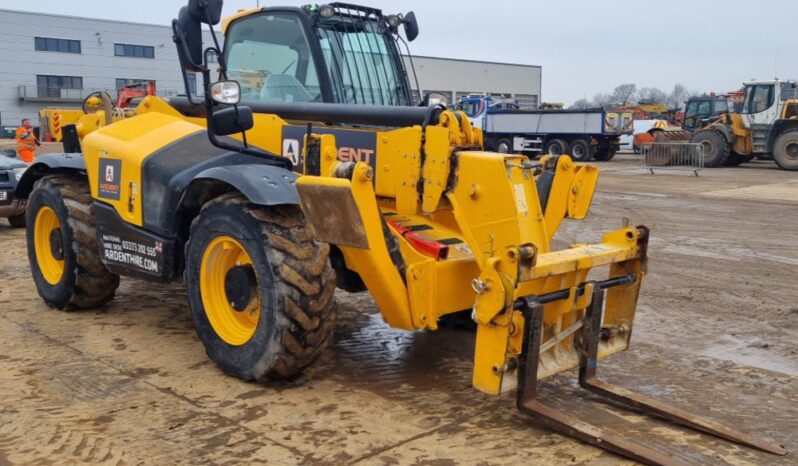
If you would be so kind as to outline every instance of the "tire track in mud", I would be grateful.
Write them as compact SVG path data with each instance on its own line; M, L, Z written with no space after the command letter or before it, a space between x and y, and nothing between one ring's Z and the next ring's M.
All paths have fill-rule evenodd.
M139 464L192 464L198 458L209 464L237 463L257 455L257 450L266 449L284 464L301 464L305 453L284 446L215 412L198 409L195 401L150 384L139 374L122 371L101 360L92 359L76 349L42 333L31 325L19 323L0 313L0 328L7 337L0 362L0 453L10 464L89 464L116 465ZM41 354L57 355L55 364Z

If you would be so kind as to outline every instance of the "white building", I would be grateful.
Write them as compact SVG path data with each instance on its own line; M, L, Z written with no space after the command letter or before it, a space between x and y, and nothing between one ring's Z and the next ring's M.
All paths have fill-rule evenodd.
M17 126L22 118L30 118L36 126L40 107L78 107L87 95L98 90L109 91L113 96L121 84L147 80L155 80L158 94L167 96L185 93L170 25L156 25L0 9L0 126ZM541 84L541 67L430 57L414 57L414 66L422 93L430 91L445 94L449 103L469 93L487 93L495 96L514 97L534 107L539 103ZM196 89L197 77L190 75L191 85ZM206 44L211 41L209 32L204 32Z

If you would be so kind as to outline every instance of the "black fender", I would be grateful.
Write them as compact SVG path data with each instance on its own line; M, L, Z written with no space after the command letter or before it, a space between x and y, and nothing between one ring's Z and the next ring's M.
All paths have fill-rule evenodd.
M299 205L299 198L295 183L299 174L276 165L254 164L220 166L207 169L197 174L192 182L193 183L199 180L211 180L226 183L240 192L252 203L263 206L284 205Z
M714 124L708 126L703 129L708 130L713 130L723 135L727 142L731 145L733 145L735 141L735 135L731 127L727 125L723 124Z
M15 197L19 199L27 199L33 189L35 182L44 176L53 173L62 173L69 172L76 173L86 176L86 172L85 161L82 153L51 153L37 157L34 162L24 173L22 177L17 184L15 192Z

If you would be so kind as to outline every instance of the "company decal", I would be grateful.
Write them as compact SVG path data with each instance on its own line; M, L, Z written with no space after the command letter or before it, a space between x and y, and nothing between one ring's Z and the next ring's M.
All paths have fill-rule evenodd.
M163 272L163 242L141 238L131 239L118 234L101 231L100 238L100 245L104 262L117 265L127 268L133 268L145 273L159 275Z
M98 182L98 194L100 198L115 200L119 200L121 196L121 160L100 158Z
M376 165L377 132L352 129L313 127L311 131L317 134L334 134L338 150L337 157L339 161L348 162L366 162L375 168ZM307 126L284 125L282 130L283 146L283 156L291 159L294 164L294 171L301 172L304 164L303 153L304 139L307 133Z

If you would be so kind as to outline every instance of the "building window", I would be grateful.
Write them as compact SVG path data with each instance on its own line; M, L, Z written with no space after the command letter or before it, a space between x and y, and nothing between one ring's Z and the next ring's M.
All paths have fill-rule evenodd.
M154 47L150 46L123 44L115 44L115 55L118 56L128 57L145 58L154 58Z
M82 77L46 75L37 75L38 97L52 97L54 98L69 97L69 90L79 90L83 88Z
M116 81L116 90L120 90L124 86L128 86L138 84L145 84L151 80L141 79L120 78L116 78L115 83Z
M192 95L198 95L197 92L197 80L196 73L191 72L187 72L186 77L188 85L188 90L191 94Z
M59 39L55 38L35 37L35 50L38 51L59 52L64 53L72 53L81 54L81 43L79 40Z

